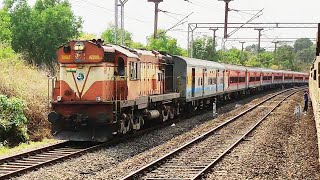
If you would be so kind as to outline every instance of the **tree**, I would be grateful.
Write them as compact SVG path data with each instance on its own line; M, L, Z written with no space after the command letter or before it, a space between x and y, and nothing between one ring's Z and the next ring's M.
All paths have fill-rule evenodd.
M130 48L139 49L145 49L145 47L142 43L138 42L134 42L132 41L131 45L130 43Z
M295 70L294 65L293 67L294 53L294 48L292 46L288 45L283 45L278 48L276 55L276 62L275 60L276 65L280 65L281 69L288 69Z
M118 29L117 32L117 43L115 43L115 26L110 24L107 28L101 35L101 36L106 43L113 44L121 44L121 36L122 32L121 29ZM130 47L133 41L132 40L132 34L126 30L125 29L124 36L124 45Z
M264 51L266 52L261 52L259 55L259 60L262 67L271 67L274 63L274 53L272 52Z
M241 55L241 50L235 49L237 48L233 48L229 50L225 52L224 52L220 50L219 52L220 58L219 56L219 61L225 63L239 65L241 65L240 57Z
M11 42L12 34L11 29L10 31L11 23L11 19L9 14L7 10L5 9L0 9L0 42L5 43Z
M184 51L185 52L182 48L178 46L177 41L177 40L171 37L167 36L164 30L159 30L158 36L155 40L152 34L148 39L147 49L152 50L163 51L169 53L173 55L184 55Z
M97 39L97 36L95 34L91 34L82 32L81 31L79 39L82 40L90 40Z
M194 41L192 45L193 45L193 55L195 58L208 60L217 61L218 59L217 54L215 50L215 45L213 45L213 41L211 37L207 36L202 36L204 37L198 38Z
M47 65L52 67L55 62L56 56L56 51L59 46L68 41L79 36L79 30L81 27L82 21L73 14L71 7L68 1L56 0L37 0L33 8L29 6L26 0L18 0L15 4L15 6L10 9L11 24L12 40L11 44L14 50L25 55L27 60L31 63L39 65Z
M294 44L294 52L297 52L302 50L307 49L311 47L312 47L313 44L311 40L307 38L301 38L297 40L296 40Z

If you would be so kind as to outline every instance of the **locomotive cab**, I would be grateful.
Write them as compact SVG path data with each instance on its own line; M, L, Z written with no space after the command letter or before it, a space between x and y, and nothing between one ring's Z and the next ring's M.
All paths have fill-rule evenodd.
M154 110L159 107L155 104L162 101L170 102L166 99L178 98L179 94L175 92L173 85L173 61L169 62L170 56L161 54L155 51L135 50L126 47L114 45L105 45L102 40L94 41L72 41L58 48L59 78L53 83L51 103L52 110L47 119L52 123L52 130L56 137L63 139L78 140L86 140L105 141L110 138L112 134L119 133L124 134L133 129L139 130L143 126L144 122L143 117L147 115L148 109L152 108L156 115L150 116L152 120L159 118L161 113L167 114L168 108L160 103L160 110ZM174 94L164 95L166 93L172 93Z

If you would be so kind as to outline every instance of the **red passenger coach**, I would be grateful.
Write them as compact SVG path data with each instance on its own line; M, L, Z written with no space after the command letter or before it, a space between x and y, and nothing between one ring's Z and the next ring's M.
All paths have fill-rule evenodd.
M294 82L304 82L305 76L303 73L295 73L294 76Z
M242 90L246 88L246 68L240 66L232 65L225 64L227 77L228 81L228 91L230 92L238 90Z
M284 78L283 73L282 71L276 71L276 69L273 73L273 82L274 84L278 84L283 83Z
M267 69L261 69L262 71L262 86L269 85L273 84L272 83L273 76L272 72L274 71Z
M257 68L255 68L247 67L247 75L248 81L247 79L248 85L248 87L251 88L257 87L261 85L261 70Z

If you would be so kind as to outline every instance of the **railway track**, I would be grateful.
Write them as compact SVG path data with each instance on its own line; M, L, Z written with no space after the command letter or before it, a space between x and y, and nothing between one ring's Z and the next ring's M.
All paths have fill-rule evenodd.
M0 179L4 179L15 176L40 167L51 164L70 158L88 151L93 150L101 146L101 144L95 143L84 143L68 141L64 141L59 143L34 150L9 157L0 159Z
M252 107L246 110L234 117L229 119L220 125L192 140L180 147L170 152L169 153L132 173L123 178L123 180L140 179L170 179L174 180L181 179L200 179L205 174L230 151L235 147L266 118L283 102L292 95L301 90L301 89L291 89L283 91L272 96Z
M0 160L0 179L5 179L23 174L24 173L37 169L44 166L51 165L82 154L96 150L100 148L116 144L130 139L141 135L154 130L163 127L167 126L173 122L166 122L166 123L158 125L154 127L143 130L135 133L128 136L119 137L105 143L75 142L70 141L66 141L55 144L41 148L19 154L1 159ZM181 121L180 117L175 121Z
M93 151L97 150L97 149L113 145L118 143L127 141L128 140L142 135L157 129L170 125L173 122L169 121L147 129L136 132L133 134L118 137L104 143L80 142L66 141L44 147L33 150L15 155L1 159L0 160L0 179L6 179L12 177L18 176L22 174L39 168L44 166L51 165L82 154ZM174 122L178 122L183 119L179 118Z

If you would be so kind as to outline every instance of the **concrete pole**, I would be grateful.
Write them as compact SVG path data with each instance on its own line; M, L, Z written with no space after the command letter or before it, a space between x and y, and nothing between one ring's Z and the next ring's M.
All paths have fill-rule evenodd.
M158 14L159 10L158 7L159 3L157 1L155 4L155 12L154 27L154 39L158 38L157 37L158 23Z
M257 53L259 54L261 47L261 31L265 29L262 28L256 28L254 29L258 31L258 42Z
M242 62L243 54L244 46L245 42L244 41L240 41L240 42L242 45L241 54L240 59Z
M213 45L213 51L214 53L216 49L215 44L216 46L216 31L219 29L217 28L211 28L209 29L213 31L213 43L212 41Z
M160 2L163 2L163 0L148 0L148 2L152 2L155 3L155 9L154 24L154 39L158 38L157 37L158 21L158 14L159 10L158 6Z
M231 0L217 0L220 1L224 1L225 3L225 15L224 30L224 39L227 39L228 37L228 30L227 32L228 24L228 20L229 6L229 2L231 2Z

